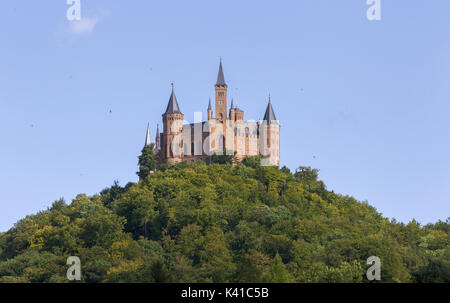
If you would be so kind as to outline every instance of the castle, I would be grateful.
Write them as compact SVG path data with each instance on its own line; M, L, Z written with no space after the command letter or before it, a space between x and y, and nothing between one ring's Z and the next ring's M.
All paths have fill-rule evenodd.
M213 154L234 155L239 162L248 156L262 155L262 165L280 166L280 125L273 110L270 98L262 121L244 121L244 110L234 106L233 99L229 111L227 105L227 91L228 87L225 81L222 64L221 59L215 89L215 113L214 117L210 99L207 111L208 121L196 121L190 124L183 124L184 116L180 109L175 93L173 85L171 95L166 110L162 116L163 130L160 134L158 123L155 144L155 153L158 157L158 165L165 163L174 164L181 162L192 163L200 159L210 164ZM150 131L148 126L145 144L151 145Z

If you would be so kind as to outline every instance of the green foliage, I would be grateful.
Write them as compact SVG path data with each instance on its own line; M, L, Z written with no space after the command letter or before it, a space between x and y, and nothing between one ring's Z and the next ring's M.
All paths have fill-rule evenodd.
M128 191L128 190L133 184L134 183L129 183L124 187L119 186L119 181L115 180L113 185L109 188L106 188L100 192L100 196L104 205L108 208L112 208L111 207L112 202L120 198L124 193Z
M154 143L149 144L151 145L146 145L142 150L141 154L138 158L139 172L137 172L137 174L141 180L145 179L150 173L150 172L155 170L156 168L157 161L156 156L154 153Z
M228 151L224 149L223 150L221 154L214 153L211 158L211 163L216 164L231 164L235 162L236 160L235 153L231 151Z
M268 282L275 283L288 283L293 282L293 279L286 268L279 254L276 254L276 255L271 266L268 279Z
M262 158L261 156L248 156L250 157L245 157L242 162L244 165L253 168L257 168L261 166L261 162Z
M307 167L301 167L293 174L288 168L261 167L259 159L255 156L233 166L229 163L207 165L202 162L164 166L137 184L128 183L124 188L117 183L94 196L78 195L68 206L63 199L57 201L47 210L20 220L8 231L0 234L0 282L66 282L67 256L78 256L82 263L82 282L324 282L344 283L366 282L367 257L378 256L381 260L381 282L450 282L450 221L423 226L415 221L405 224L384 218L366 202L360 202L351 197L339 195L326 190L324 183L318 179L318 171Z

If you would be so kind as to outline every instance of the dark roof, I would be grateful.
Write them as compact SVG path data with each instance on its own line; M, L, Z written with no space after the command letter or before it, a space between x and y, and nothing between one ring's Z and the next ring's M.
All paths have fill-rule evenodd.
M270 98L269 96L269 101L264 117L264 119L262 120L266 121L267 124L275 124L277 123L277 119L275 115L274 111L272 107Z
M234 109L234 100L232 97L231 105L231 109Z
M226 86L222 65L222 61L220 59L220 63L218 75L217 79L216 86Z
M167 108L165 112L165 114L181 113L177 100L176 95L175 97L174 88L172 84L172 91Z
M212 110L211 103L211 98L209 98L208 110Z
M156 138L160 138L159 125L158 123L157 126Z

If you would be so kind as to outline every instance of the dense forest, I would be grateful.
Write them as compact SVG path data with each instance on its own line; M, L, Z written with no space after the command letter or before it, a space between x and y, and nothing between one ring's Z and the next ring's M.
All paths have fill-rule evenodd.
M68 256L77 256L81 259L82 282L366 282L367 260L371 255L381 258L381 282L450 282L450 220L422 226L416 220L406 224L384 218L376 209L365 202L327 190L325 184L318 179L318 170L300 166L294 173L285 167L260 167L258 159L249 158L235 166L228 163L207 165L202 162L164 167L135 184L130 183L123 187L116 182L110 187L91 197L81 193L68 205L63 199L55 201L49 209L20 220L9 231L0 234L0 282L69 282L66 277Z

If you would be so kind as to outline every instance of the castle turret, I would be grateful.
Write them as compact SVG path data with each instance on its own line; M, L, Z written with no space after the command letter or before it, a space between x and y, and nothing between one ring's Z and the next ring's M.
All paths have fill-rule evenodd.
M159 153L161 149L160 134L159 128L159 124L157 124L157 128L155 142L155 152L158 153Z
M212 112L211 101L211 97L209 100L208 108L207 112L208 110L208 120L211 120L212 118Z
M219 70L217 80L215 86L215 98L216 98L215 102L216 118L217 119L223 122L227 119L227 85L225 82L223 70L222 65L222 60L220 60Z
M232 98L231 105L231 106L229 114L229 119L233 121L237 120L236 119L234 104L234 100Z
M265 113L264 118L263 120L266 121L267 124L278 124L278 122L275 115L273 108L271 104L271 98L269 94L269 99L267 108Z
M236 122L243 122L244 120L244 111L239 108L235 108L235 118Z
M176 142L176 146L172 146L172 142L177 138L180 138L180 136L176 136L182 133L183 120L184 116L181 112L175 94L174 87L172 83L172 92L168 104L167 108L165 112L162 116L163 120L163 140L161 149L163 153L162 158L164 160L169 160L169 162L174 163L180 162L183 156L182 142Z
M270 165L280 166L280 126L276 117L271 103L271 99L269 94L269 99L267 107L262 124L262 128L260 132L260 150L262 151L263 155L268 156L268 160L270 161Z

